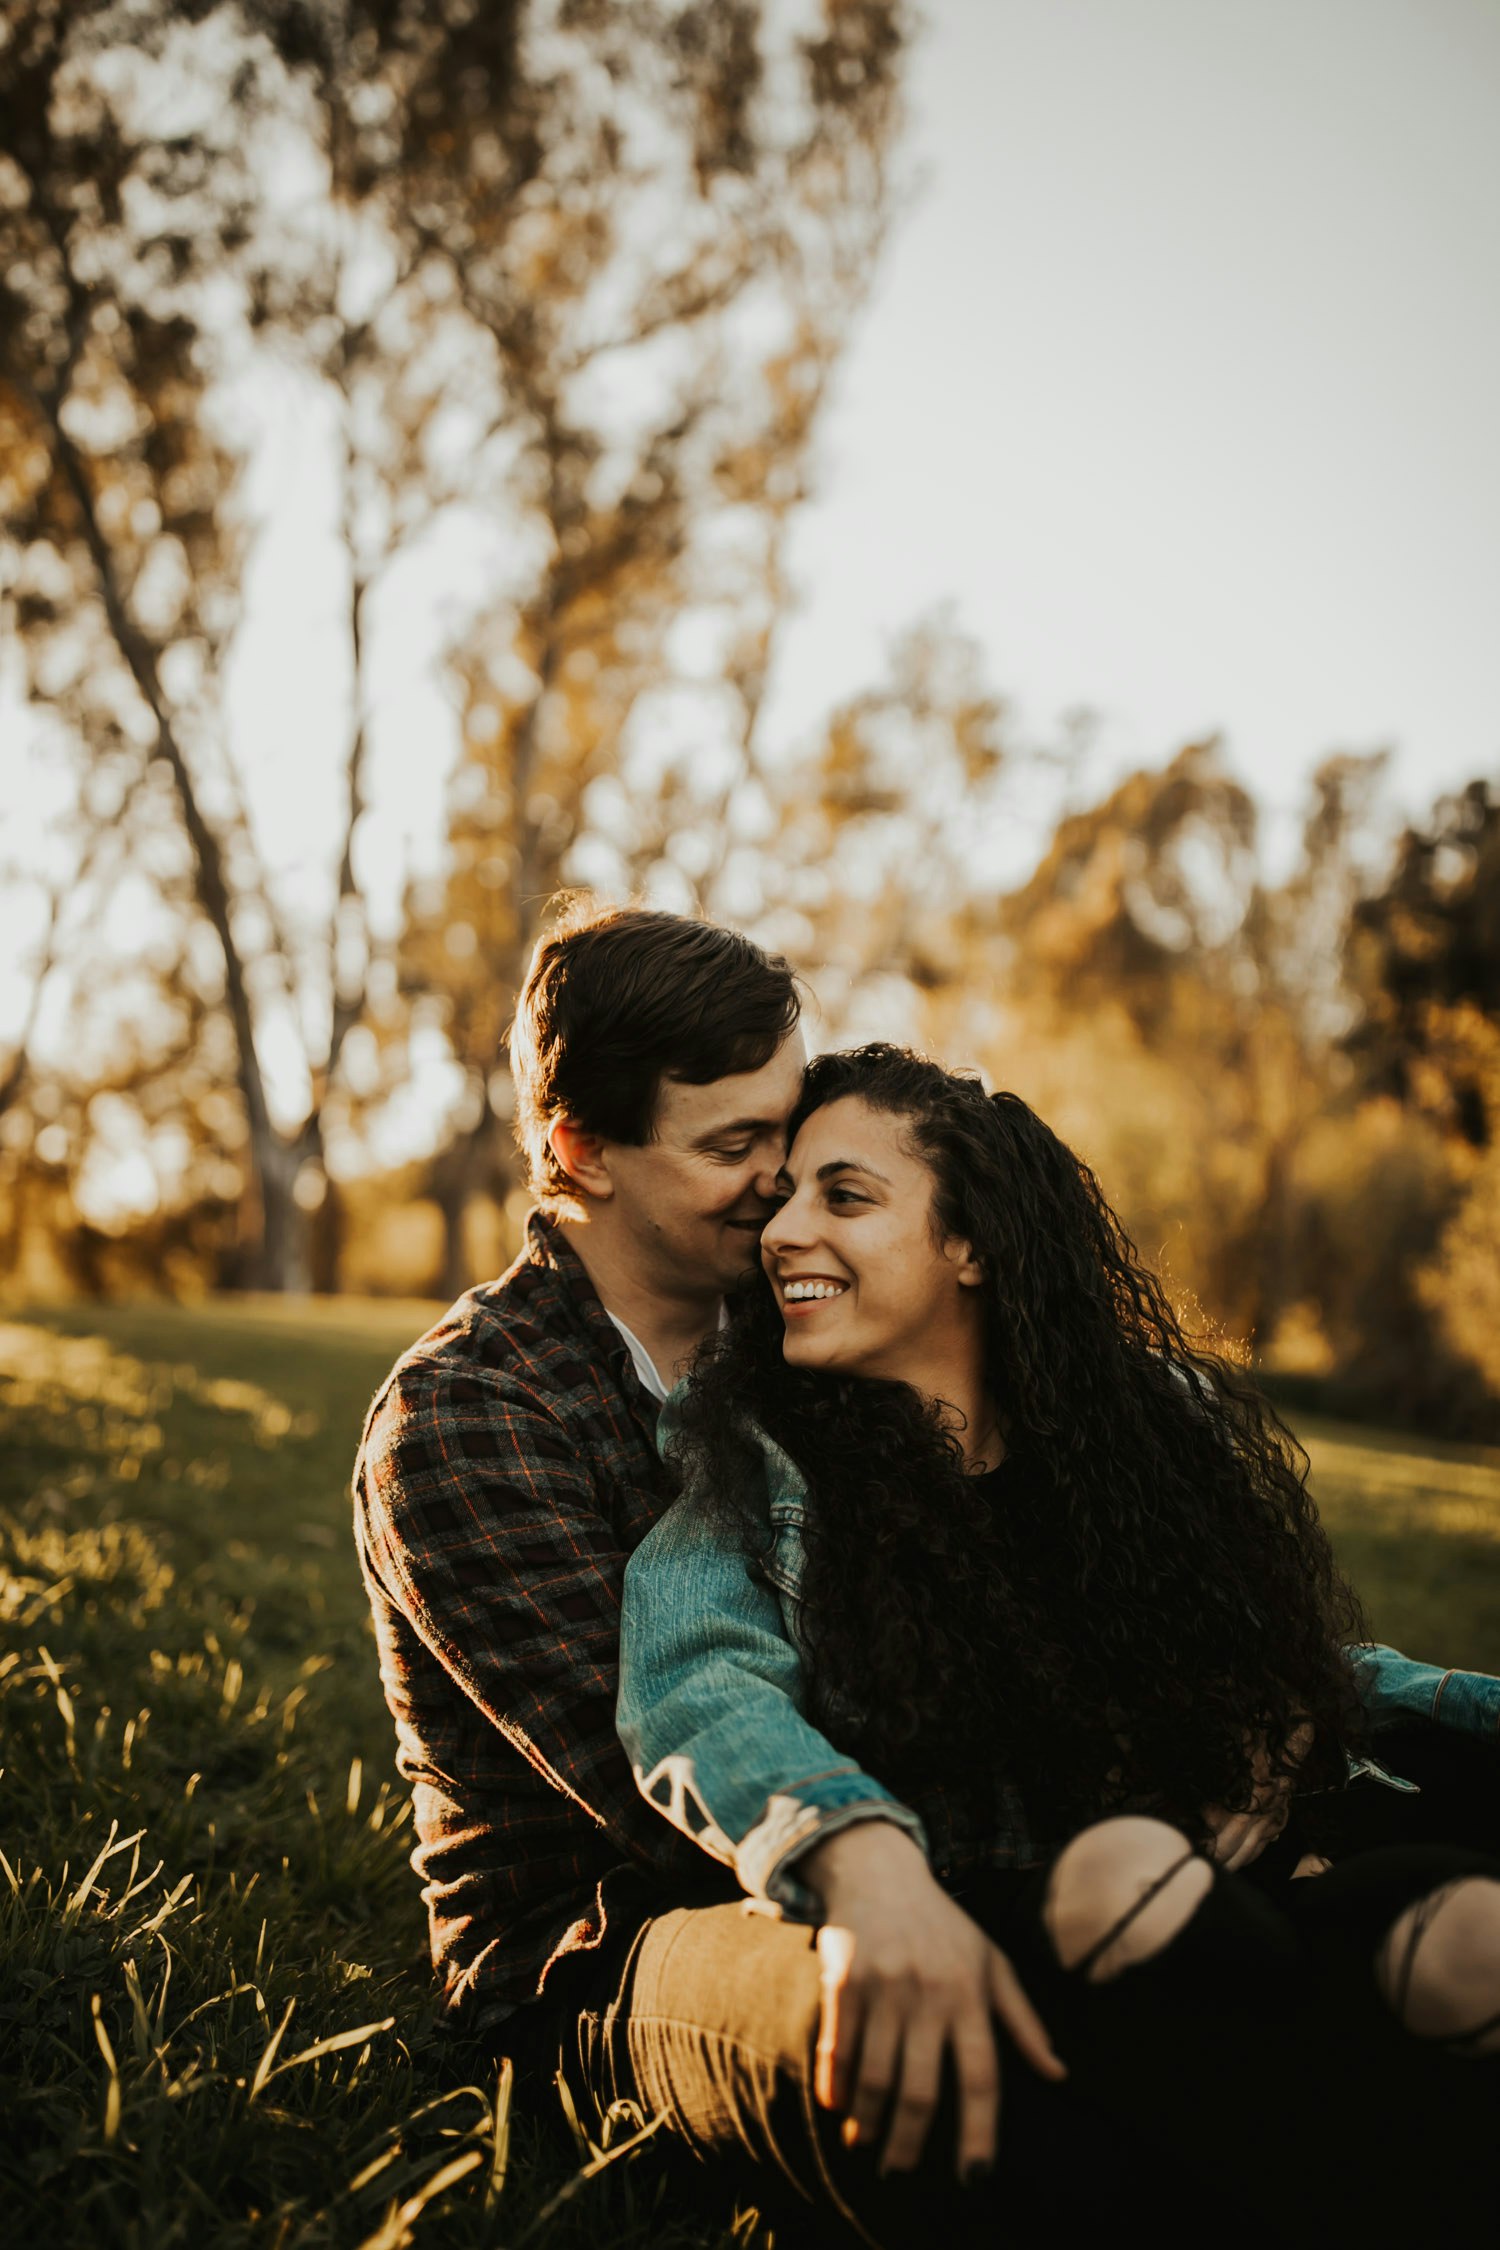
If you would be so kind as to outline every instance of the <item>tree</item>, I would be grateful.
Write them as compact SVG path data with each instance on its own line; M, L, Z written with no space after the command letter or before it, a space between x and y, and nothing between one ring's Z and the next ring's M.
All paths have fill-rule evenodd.
M1456 796L1442 799L1426 828L1408 827L1400 839L1388 882L1355 910L1350 935L1351 967L1363 1001L1362 1019L1349 1041L1366 1085L1421 1110L1474 1150L1489 1147L1500 1128L1500 798L1487 781L1477 780Z
M976 949L993 926L993 905L1016 788L1043 754L1015 741L1004 706L984 681L981 653L940 613L914 624L891 648L886 677L836 707L809 753L766 762L759 816L764 841L755 858L728 869L732 902L796 959L817 965L822 1037L829 1042L902 1029L949 1052L984 1038L995 976L975 977Z
M1373 1301L1381 1313L1356 1334L1350 1357L1372 1391L1408 1413L1449 1429L1493 1436L1500 1421L1500 1078L1500 799L1485 780L1438 803L1429 822L1404 830L1386 881L1355 908L1349 935L1350 972L1362 1005L1346 1043L1368 1114L1385 1117L1387 1137L1404 1151L1422 1150L1421 1186L1401 1248ZM1391 1196L1383 1181L1365 1211L1366 1233L1388 1234Z
M411 891L399 959L411 1015L439 1020L454 1071L447 1126L429 1181L445 1222L444 1288L468 1278L464 1216L478 1187L502 1195L509 1175L502 1037L548 899L566 882L592 878L618 894L665 882L673 904L706 900L731 843L735 805L752 788L760 754L756 728L774 631L786 605L780 560L788 520L804 489L815 417L881 236L901 37L900 10L879 0L847 0L792 16L742 5L677 10L653 44L644 10L600 11L586 20L609 26L611 74L538 115L529 186L519 214L442 221L433 239L461 251L453 272L465 313L495 341L512 456L511 520L526 557L513 592L481 622L455 668L464 714L464 749L451 794L447 875ZM641 146L624 119L648 96L655 133ZM687 680L680 645L693 634L710 653ZM686 742L673 713L691 695L699 728Z
M239 243L255 193L238 124L252 95L185 64L173 12L93 6L13 10L0 66L0 406L5 462L5 588L32 690L51 714L50 747L77 762L79 799L74 867L58 881L36 992L58 968L68 882L100 884L135 855L101 847L101 823L134 844L170 792L173 823L193 865L195 909L219 939L222 1002L236 1030L239 1094L255 1128L267 1117L264 1077L250 1032L252 1002L233 926L234 807L210 817L215 785L194 773L203 683L218 661L233 620L238 546L220 502L232 468L208 415L198 316L208 267ZM182 853L164 844L153 867L164 899L178 887ZM141 124L152 88L179 109L169 134ZM33 1059L23 1042L6 1075L15 1096ZM179 1025L167 1024L154 1044L163 1058L177 1056ZM120 69L129 33L138 39L137 67L127 79ZM124 1055L105 1054L102 1071L118 1074ZM133 1065L150 1076L151 1060L137 1051Z
M1187 747L1161 771L1134 773L1097 803L1064 819L1034 875L1000 906L999 923L1009 943L1011 1022L990 1052L1002 1070L1095 1162L1147 1248L1211 1320L1265 1348L1308 1288L1304 1211L1295 1175L1305 1139L1339 1096L1338 1040L1353 1007L1340 969L1343 932L1353 903L1371 879L1373 812L1383 761L1349 755L1328 759L1313 779L1299 860L1283 884L1265 882L1257 804L1211 741Z
M445 511L481 512L503 532L520 588L490 632L519 812L507 875L520 939L561 852L557 818L528 776L548 759L564 671L598 655L611 602L630 611L614 644L640 677L651 669L623 629L661 641L690 518L711 494L782 523L797 486L777 457L810 414L837 347L837 321L867 263L902 36L888 0L832 0L789 28L752 5L516 5L431 12L397 0L327 6L96 4L21 8L0 61L0 247L5 254L0 409L11 460L7 578L33 696L46 702L85 780L112 766L165 778L140 800L161 824L154 919L190 923L177 948L204 1030L223 1019L254 1207L248 1277L288 1287L307 1271L299 1202L317 1198L330 1129L358 1115L343 1063L369 1001L370 923L358 875L368 733L368 608L381 575ZM264 863L223 738L222 677L244 554L234 508L243 460L214 414L253 337L330 397L343 482L349 698L343 801L326 914L289 916ZM759 289L767 310L819 312L756 364L781 382L777 414L746 417L732 402ZM181 1067L176 1035L163 1032L135 1075ZM634 434L610 421L634 381L644 389ZM274 192L287 165L301 166L301 197ZM533 688L506 685L518 661L534 659Z
M295 1199L344 1027L335 1008L300 1121L278 1129L265 1054L265 1019L278 1011L296 1021L296 963L225 749L219 689L245 551L233 510L240 464L216 414L216 386L244 341L244 317L264 199L258 170L285 86L275 49L231 7L93 6L15 10L0 67L0 206L5 274L0 308L0 411L10 435L7 577L31 695L47 708L53 740L76 760L80 811L73 883L147 875L153 888L130 969L128 1058L95 1049L92 1067L138 1108L185 1095L184 1010L194 1029L193 1055L216 1076L225 1064L242 1113L220 1150L243 1144L255 1212L247 1277L275 1287L300 1279ZM75 961L74 1051L95 999L98 959ZM114 797L123 851L99 855L89 802ZM85 1131L105 1106L90 1100L79 1115ZM177 1166L178 1195L192 1192L186 1166Z

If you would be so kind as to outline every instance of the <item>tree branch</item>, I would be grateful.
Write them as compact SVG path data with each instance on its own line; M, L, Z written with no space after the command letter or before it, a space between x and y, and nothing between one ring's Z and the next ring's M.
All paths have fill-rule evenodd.
M253 1018L244 966L233 936L228 884L221 847L198 802L191 774L173 727L150 642L132 619L122 594L112 552L99 526L94 499L79 451L65 430L57 403L27 385L34 402L50 428L55 454L78 512L79 522L94 568L110 631L157 728L157 751L168 767L193 855L196 897L220 944L224 964L226 999L236 1038L237 1073L253 1141L263 1146L274 1137L254 1035Z

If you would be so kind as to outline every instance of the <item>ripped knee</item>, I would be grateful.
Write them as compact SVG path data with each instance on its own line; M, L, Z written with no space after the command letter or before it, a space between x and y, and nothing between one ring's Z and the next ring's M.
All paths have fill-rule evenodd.
M1052 1871L1043 1911L1049 1937L1064 1969L1081 1970L1089 1982L1106 1982L1163 1951L1188 1924L1213 1885L1213 1869L1175 1828L1154 1819L1121 1815L1092 1825L1066 1846Z
M1404 2027L1416 2037L1445 2042L1461 2053L1482 2057L1500 2052L1500 1880L1480 1875L1461 1877L1414 1902L1393 1924L1374 1957L1377 1989Z

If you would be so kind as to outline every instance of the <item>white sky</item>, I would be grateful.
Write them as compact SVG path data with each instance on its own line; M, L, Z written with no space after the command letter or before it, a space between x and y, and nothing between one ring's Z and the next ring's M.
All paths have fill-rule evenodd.
M1327 749L1395 744L1395 788L1411 806L1500 763L1500 10L1480 0L933 0L914 64L908 162L921 176L845 365L824 435L821 498L799 527L793 562L806 604L786 643L772 715L776 731L803 725L878 669L885 640L916 612L948 599L985 648L991 680L1039 728L1080 704L1106 719L1102 768L1161 762L1186 739L1218 728L1270 804L1288 808Z

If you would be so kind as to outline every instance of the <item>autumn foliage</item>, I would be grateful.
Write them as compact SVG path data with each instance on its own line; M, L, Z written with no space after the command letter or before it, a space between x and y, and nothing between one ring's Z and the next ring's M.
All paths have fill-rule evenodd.
M1500 1430L1500 804L1482 782L1403 831L1384 801L1379 758L1331 756L1312 782L1294 864L1271 873L1255 797L1211 741L1104 787L1079 732L1024 739L971 645L938 618L915 622L887 668L801 743L769 738L765 690L791 604L786 539L813 476L819 412L884 236L908 22L896 0L418 7L404 2L28 5L10 10L0 63L0 596L51 797L43 851L12 874L29 1007L0 1060L0 1257L19 1296L258 1289L448 1294L502 1262L515 1242L520 1196L500 1038L530 948L558 891L577 884L733 921L794 956L819 998L816 1038L904 1037L1023 1092L1087 1155L1183 1303L1284 1380L1459 1432ZM327 604L342 716L313 792L328 833L317 874L289 879L225 714L255 537L253 395L274 381L321 432L333 505ZM369 846L382 701L376 631L419 558L460 549L466 561L432 656L454 711L455 755L415 738L383 753L407 792L441 798L441 864L381 878Z

